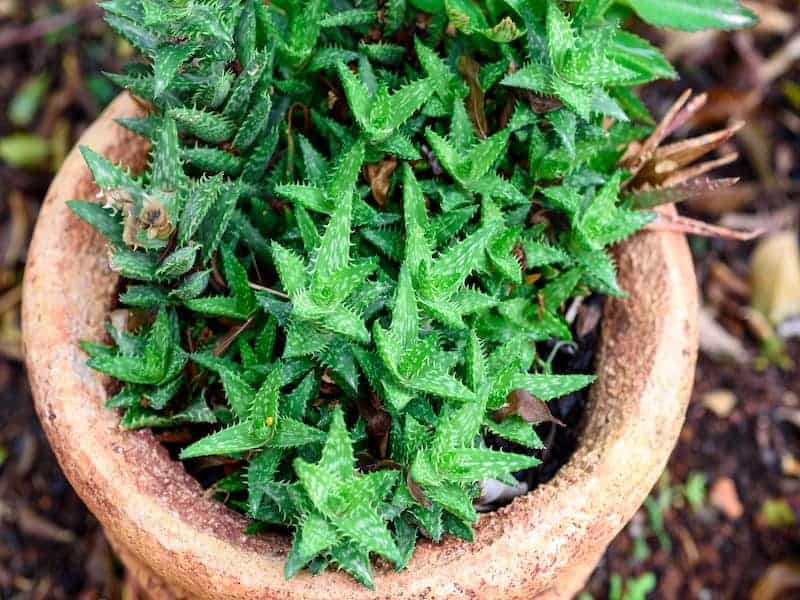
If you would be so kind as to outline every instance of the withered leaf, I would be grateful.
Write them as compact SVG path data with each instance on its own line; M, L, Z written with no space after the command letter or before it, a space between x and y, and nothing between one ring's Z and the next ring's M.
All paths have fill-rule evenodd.
M752 290L752 305L774 324L778 324L790 316L800 314L800 247L796 231L784 231L769 236L760 241L752 255L750 263Z
M795 561L786 561L771 565L757 582L752 591L751 600L778 600L784 598L788 598L800 591L800 563Z
M506 418L513 415L517 415L527 422L532 423L552 422L564 427L564 423L554 416L545 402L529 393L525 390L514 390L507 396L507 404L495 412L492 417L495 421L500 422Z
M381 400L376 394L371 393L368 398L359 397L357 403L360 416L364 419L365 423L369 446L374 455L380 458L385 458L387 453L388 447L389 432L391 428L391 417L385 409Z
M373 197L379 206L384 207L387 201L389 190L390 179L397 166L397 159L393 157L378 162L366 165L365 169L367 178L369 182Z
M647 185L637 190L629 196L635 207L645 209L666 204L672 204L688 200L730 187L738 183L739 178L722 178L716 179L709 177L696 177L674 185L666 186L655 186Z
M420 486L411 478L410 471L407 475L406 480L407 487L412 497L419 503L427 508L431 506L431 503Z
M464 78L468 85L469 91L467 102L468 113L481 139L488 137L488 128L485 111L485 103L484 93L480 84L479 75L480 65L473 59L466 54L462 54L459 60L458 67L459 71Z
M739 231L707 223L694 219L673 214L657 211L658 215L656 220L645 226L645 230L656 231L667 231L709 237L714 237L744 241L751 240L762 234L762 230L746 231Z

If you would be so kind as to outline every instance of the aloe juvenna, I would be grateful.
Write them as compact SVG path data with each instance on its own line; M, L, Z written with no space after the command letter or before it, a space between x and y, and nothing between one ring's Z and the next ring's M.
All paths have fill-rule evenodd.
M206 434L182 450L182 459L221 455L233 458L234 471L215 485L259 526L285 526L295 537L284 569L288 578L306 566L316 573L332 564L372 587L371 555L381 556L399 570L407 564L420 534L438 541L445 533L471 540L480 480L513 481L512 473L537 465L536 457L487 448L486 432L535 450L543 445L523 411L509 410L508 397L521 390L542 403L587 386L592 375L556 375L538 351L543 342L572 338L561 309L570 298L594 292L621 295L607 247L645 225L654 215L633 209L621 189L627 174L615 166L626 145L648 134L652 121L632 88L676 73L655 47L620 26L634 12L657 25L688 29L745 26L753 17L734 0L669 0L661 10L652 0L485 0L177 0L109 0L103 4L108 22L148 59L110 77L148 104L148 115L120 123L152 142L149 166L136 175L83 147L82 151L106 202L72 202L73 211L108 237L111 267L124 278L119 300L138 327L108 326L113 345L84 342L92 366L122 384L107 406L123 409L122 424L129 428L158 428L189 424Z

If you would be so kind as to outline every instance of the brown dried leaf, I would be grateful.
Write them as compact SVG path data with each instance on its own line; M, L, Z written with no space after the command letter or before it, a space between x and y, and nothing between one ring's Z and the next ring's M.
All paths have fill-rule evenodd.
M692 115L690 122L692 127L707 127L727 123L732 119L742 119L751 114L761 103L763 96L763 91L757 87L752 87L748 89L742 89L718 86L711 89L708 94L708 101L706 105Z
M668 177L662 181L662 185L667 187L676 186L700 176L722 166L735 162L738 158L738 153L732 152L716 159L711 160L670 173Z
M717 260L712 263L709 269L709 278L718 283L728 292L742 298L750 298L752 291L750 284L737 274L724 262Z
M771 565L759 579L752 590L751 600L782 600L797 596L800 591L800 562L792 561L786 561Z
M699 341L701 351L712 358L720 360L731 360L740 365L747 365L752 358L740 339L732 335L717 322L709 309L704 307L699 313Z
M124 209L126 212L124 221L122 239L123 237L123 242L134 249L138 248L139 244L137 239L138 229L138 221L135 214L133 205L129 205Z
M663 35L664 40L660 45L665 56L673 63L682 58L684 63L689 59L692 63L700 61L713 51L716 39L720 36L720 31L710 31L686 32L674 30L664 30Z
M739 178L726 178L716 179L708 177L695 177L668 187L662 186L655 187L648 184L638 189L629 196L636 208L652 208L659 205L672 204L701 197L706 197L707 194L726 189L738 183Z
M788 453L781 456L781 469L784 475L795 478L800 477L800 461L793 455Z
M751 257L750 266L752 289L752 306L766 316L775 326L790 316L800 313L800 247L797 233L793 231L777 233L764 238L758 244Z
M381 162L366 165L366 176L371 188L372 194L377 204L381 207L385 207L388 197L389 185L391 176L394 172L397 166L397 162L396 158L392 157Z
M765 87L780 77L796 64L797 60L800 59L800 34L795 34L778 50L769 57L763 64L759 70L758 75L760 84Z
M13 190L8 193L7 198L10 215L10 219L3 235L4 239L0 243L0 266L7 268L13 267L22 257L29 237L31 222L24 198L18 190Z
M714 237L744 241L752 240L764 232L760 230L750 231L738 231L710 224L694 219L677 215L668 214L657 211L658 216L656 220L645 226L645 230L656 231L665 231L696 235L707 237Z
M737 213L725 214L719 221L720 226L738 229L759 229L765 232L775 232L797 227L800 214L800 206L794 205L790 205L774 212L762 212L753 214Z
M374 455L382 459L386 457L388 446L388 440L391 427L391 417L385 409L381 400L376 394L372 393L368 398L359 397L357 403L360 416L364 419L365 423L369 446Z
M618 164L633 175L624 185L638 208L649 208L671 204L733 186L739 179L712 179L704 175L712 170L735 161L739 156L735 153L728 153L721 157L697 164L692 162L717 149L743 127L743 122L737 122L721 130L662 146L663 140L691 119L708 101L704 94L691 99L691 90L686 90L670 108L647 140L640 144L631 144ZM739 239L750 239L756 235L728 230L671 214L667 211L658 211L658 220L648 226L650 230L669 231Z
M146 230L147 237L150 239L156 239L165 240L169 238L174 228L173 224L170 221L169 215L163 204L157 199L148 196L144 201L141 211L139 215L139 220Z
M636 175L642 168L652 157L660 143L667 137L672 129L672 124L691 96L692 91L688 89L673 104L650 136L630 154L627 152L620 161L620 166L628 170L632 175Z
M508 394L506 405L495 412L492 417L495 421L499 422L512 415L518 415L527 422L532 423L552 422L562 426L565 424L554 416L545 402L534 396L525 390L515 390Z
M575 333L578 339L584 338L598 327L602 314L602 309L596 304L582 305L578 311L575 327Z
M22 506L16 513L16 523L18 528L24 533L28 535L58 543L72 543L76 538L75 534L71 531L63 528L36 513L27 506Z
M693 161L719 147L729 139L744 126L744 121L738 121L728 127L703 135L683 140L657 148L653 156L656 161L670 160L681 166L687 165Z
M0 314L3 314L20 305L22 297L22 285L20 284L0 295Z
M736 520L742 517L744 513L744 508L740 500L734 481L728 477L724 477L717 480L711 487L709 491L709 503L716 508L729 519Z
M704 135L669 144L655 149L650 157L639 166L635 177L627 182L626 186L634 190L640 189L648 185L656 186L661 185L665 187L683 182L734 161L738 157L733 153L729 153L722 157L699 165L689 166L694 161L718 148L727 141L744 126L744 122L737 122L732 126Z
M423 506L427 508L431 506L431 503L420 486L412 479L409 471L406 478L406 483L409 491L412 497L419 503Z
M467 98L467 111L481 139L485 139L488 135L489 130L486 118L484 102L484 93L480 84L479 75L480 65L476 61L466 54L462 54L459 59L458 70L464 78L468 85L469 90L469 94Z
M756 33L775 34L785 35L791 32L794 28L796 24L796 17L789 12L783 10L775 5L760 1L750 0L742 0L742 4L756 14L758 21L753 28Z

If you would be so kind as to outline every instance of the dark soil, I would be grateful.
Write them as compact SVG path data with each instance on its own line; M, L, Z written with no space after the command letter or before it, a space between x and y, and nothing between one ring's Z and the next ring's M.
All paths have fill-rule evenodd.
M2 360L0 367L0 450L6 456L0 471L0 598L73 599L120 598L120 572L99 526L64 478L34 414L23 368Z
M702 471L707 477L710 485L722 478L732 478L744 509L741 519L731 520L709 505L696 512L686 508L671 508L665 514L665 528L672 541L671 552L661 548L653 535L646 538L654 552L647 560L634 561L634 541L646 520L644 512L615 540L587 587L598 598L606 597L608 576L613 573L631 576L651 571L657 574L659 583L655 598L665 599L702 598L749 598L754 583L772 563L799 557L800 535L796 527L770 529L759 515L765 499L784 498L796 512L800 509L800 481L782 476L778 447L788 444L798 450L800 430L776 417L789 400L798 409L797 399L800 392L800 378L773 368L763 374L715 363L702 356L698 365L695 388L684 428L667 470L674 481L685 481L691 471ZM712 414L699 401L705 393L718 388L732 389L740 400L737 409L725 419ZM800 343L790 347L791 356L800 357ZM774 598L800 598L800 594L787 592Z

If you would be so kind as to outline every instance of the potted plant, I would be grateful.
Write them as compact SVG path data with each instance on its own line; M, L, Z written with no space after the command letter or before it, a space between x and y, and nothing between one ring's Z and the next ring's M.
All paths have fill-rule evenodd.
M568 597L579 589L608 543L638 508L663 468L679 431L692 382L696 348L695 284L688 247L677 232L633 232L672 212L643 210L721 182L701 179L706 167L684 167L728 138L731 129L686 145L658 146L698 106L683 97L647 138L650 116L630 88L675 73L653 46L618 26L632 10L653 24L686 28L743 26L751 15L731 0L717 0L700 9L688 2L489 2L422 0L355 3L113 0L105 4L108 22L151 59L112 78L132 91L119 96L83 136L52 183L34 234L25 280L23 322L29 377L40 418L64 471L94 513L139 586L153 598ZM594 375L554 373L552 358L572 335L564 308L591 293L607 295L592 389L574 453L551 481L527 492L511 475L537 466L542 445L533 424L552 418L545 402L586 387ZM476 500L497 509L477 517ZM491 489L513 502L492 505Z

